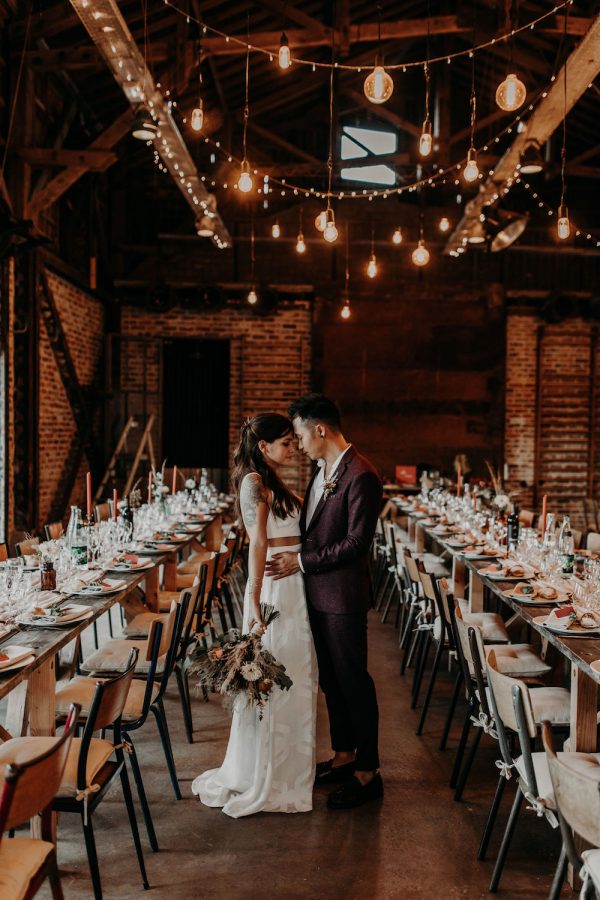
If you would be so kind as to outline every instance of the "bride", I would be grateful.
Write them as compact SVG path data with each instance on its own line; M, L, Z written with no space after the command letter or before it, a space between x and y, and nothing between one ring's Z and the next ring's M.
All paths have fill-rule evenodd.
M265 563L277 549L300 550L299 519L301 500L284 484L281 471L294 463L297 452L291 422L281 414L258 414L244 424L234 457L235 467L232 478L238 515L242 517L249 537L248 580L245 592L243 630L258 629L263 636L262 643L286 669L294 684L288 692L273 688L260 721L258 711L240 695L235 700L229 741L222 767L204 772L193 781L192 790L207 806L222 807L224 813L235 818L259 812L302 812L311 810L315 765L315 738L317 683L317 668L301 572L280 580L264 577ZM260 614L260 603L269 603L281 613L266 630Z

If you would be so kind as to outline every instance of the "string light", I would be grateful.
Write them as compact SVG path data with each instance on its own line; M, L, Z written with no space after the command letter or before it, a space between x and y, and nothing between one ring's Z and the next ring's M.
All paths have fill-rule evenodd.
M393 92L394 86L392 78L385 70L383 63L383 58L381 48L381 4L377 3L378 23L378 48L376 54L374 70L366 77L363 88L366 98L371 102L375 104L381 104L386 102L391 96Z
M198 107L194 108L192 112L191 121L191 126L193 130L197 132L201 131L204 123L203 102L200 98Z
M300 208L299 230L295 249L298 254L304 254L306 250L306 245L303 234L302 229L303 210Z
M258 301L258 296L254 287L252 287L247 296L247 302L251 305L255 305Z
M340 312L341 319L348 320L351 316L351 310L350 305L348 300L345 300Z
M281 231L280 226L278 221L277 219L273 225L272 224L271 233L273 238L277 239L281 236Z
M377 258L376 257L374 243L374 226L372 226L371 231L371 252L366 271L368 278L373 279L377 276L378 272Z
M450 224L449 219L444 215L440 220L438 226L440 232L445 233L450 229Z
M323 233L327 224L327 210L322 210L315 219L315 227L319 232Z
M400 227L397 227L393 233L392 240L393 244L398 245L402 244L403 237L402 232Z
M560 240L567 240L570 236L570 224L567 207L565 203L566 195L566 129L567 107L567 69L568 55L564 63L563 103L564 103L562 128L561 167L561 197L558 211L557 230L557 235ZM564 18L563 42L566 36L568 12Z
M283 32L280 39L280 43L278 55L278 62L281 69L286 70L291 66L291 55L286 34Z
M256 305L258 298L254 282L255 276L255 241L254 222L252 219L251 226L250 242L251 262L251 278L252 286L247 296L247 302L251 305Z
M510 112L514 111L521 107L525 101L526 97L526 88L522 81L514 74L508 74L504 81L497 88L495 99L498 106L505 111Z
M476 158L477 157L474 142L476 115L475 71L475 60L473 55L471 62L471 79L470 102L470 143L467 158L467 162L464 169L463 176L467 183L471 183L477 180L479 173ZM473 32L475 35L475 21L473 21Z
M328 243L332 243L336 241L338 237L338 230L335 224L335 218L333 209L329 208L327 211L327 221L323 233L323 237Z
M427 62L425 65L425 80L426 84L425 105L425 119L423 123L422 130L419 142L419 152L422 157L428 157L432 150L432 126L429 115L429 83L430 79L429 72L429 66Z
M425 267L429 262L430 258L430 254L425 246L424 239L421 237L418 242L417 248L412 252L412 263L418 267Z
M247 193L253 190L253 180L250 174L247 158L247 129L249 114L249 64L250 52L248 43L246 54L245 79L245 103L243 113L243 156L240 174L237 184L238 189L243 193ZM248 17L248 37L249 35L249 15Z
M344 320L348 320L351 316L351 311L349 295L349 222L346 223L345 248L345 283L343 295L343 304L340 313L340 317Z
M332 65L330 72L329 118L329 147L327 163L328 173L328 187L327 198L326 221L323 236L328 243L333 243L337 240L338 232L335 222L335 217L333 209L331 207L331 195L333 171L333 75L334 69ZM334 59L335 46L334 43L334 33L332 29L332 41L331 48L332 62Z
M464 180L470 183L476 181L479 175L479 170L476 159L476 152L473 148L469 148L467 161L463 173Z

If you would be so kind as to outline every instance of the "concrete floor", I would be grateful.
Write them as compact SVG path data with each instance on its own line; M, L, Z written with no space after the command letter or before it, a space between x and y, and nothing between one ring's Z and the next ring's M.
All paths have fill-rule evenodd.
M229 730L229 719L214 696L209 704L194 701L195 744L186 744L176 692L172 689L166 703L184 800L174 801L152 722L137 741L161 850L159 854L145 853L152 896L159 898L255 898L264 893L276 898L416 898L485 897L494 859L479 864L474 856L495 784L494 761L498 755L490 738L485 738L462 804L455 803L447 784L459 725L457 720L449 750L442 754L437 749L452 677L444 672L423 737L415 737L416 715L409 706L410 677L400 678L397 634L391 625L381 626L373 613L370 633L371 669L377 684L381 713L381 750L385 800L348 812L327 811L325 791L316 792L313 813L291 815L264 814L236 821L203 806L188 791L192 779L197 773L221 763ZM530 812L524 812L518 828L498 896L523 899L547 897L559 848L559 835ZM110 900L151 896L142 890L124 809L116 790L108 797L95 818L98 848L105 897ZM92 895L78 818L62 816L59 825L59 861L66 900L88 900ZM320 705L319 759L327 756L323 703ZM500 824L504 822L515 788L508 786ZM491 846L494 853L500 837L499 832ZM563 896L573 896L567 887Z

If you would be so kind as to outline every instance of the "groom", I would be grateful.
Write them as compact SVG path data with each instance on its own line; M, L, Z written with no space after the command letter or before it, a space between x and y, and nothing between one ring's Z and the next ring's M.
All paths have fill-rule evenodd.
M289 410L301 451L319 464L308 486L301 516L302 550L299 554L288 552L277 553L267 565L269 574L276 578L286 577L301 569L304 576L311 625L319 667L319 681L326 698L334 758L317 764L315 785L342 784L328 797L328 807L338 809L352 808L383 795L383 784L378 769L378 708L374 683L367 670L367 612L371 604L371 591L368 567L369 553L381 504L382 484L374 467L347 442L342 434L339 411L332 401L320 394L311 394L292 403Z

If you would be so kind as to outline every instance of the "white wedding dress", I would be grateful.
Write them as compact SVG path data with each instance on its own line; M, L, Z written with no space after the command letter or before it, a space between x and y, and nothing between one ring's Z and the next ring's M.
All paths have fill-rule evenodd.
M294 684L287 692L274 687L264 707L262 721L256 708L248 705L243 697L236 698L228 746L222 767L204 772L193 781L192 790L206 806L219 807L229 816L236 818L260 812L305 812L311 810L315 766L316 712L318 679L316 658L308 616L302 573L298 573L280 580L263 578L261 602L270 604L281 613L268 627L262 640L263 644L285 668ZM298 542L289 546L268 548L267 559L275 552L300 550L299 512L283 520L275 517L270 510L267 522L267 538L296 537ZM248 587L246 587L244 606L243 631L247 633L249 617Z

